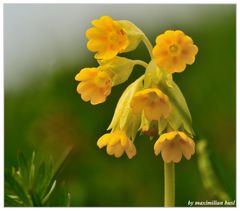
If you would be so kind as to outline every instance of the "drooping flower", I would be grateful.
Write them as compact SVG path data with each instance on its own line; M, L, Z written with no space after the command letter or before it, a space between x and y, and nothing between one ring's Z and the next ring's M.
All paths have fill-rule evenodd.
M97 144L100 149L106 146L106 150L109 155L113 155L118 158L122 156L124 152L126 153L129 159L136 155L136 150L135 146L132 141L128 138L124 131L120 130L117 130L110 133L105 134L101 137L99 139L97 143Z
M125 31L123 29L119 23L108 16L102 16L100 19L91 21L94 26L95 27L93 27L87 30L86 35L89 40L87 44L88 49L93 52L96 52L95 58L98 59L106 59L104 60L110 59L116 56L117 54L122 52L128 47L129 41Z
M195 145L194 141L183 132L177 131L173 131L164 134L160 136L160 137L156 142L154 146L154 151L157 156L160 152L161 152L163 160L168 163L170 162L174 162L176 163L180 162L183 154L188 161L195 152Z
M131 107L133 111L133 112L138 113L144 112L145 117L150 121L155 120L159 120L161 116L162 117L167 118L171 110L170 102L169 101L168 96L163 93L160 89L156 88L148 88L137 92L134 96L131 102Z
M156 44L154 48L153 49L153 56L155 61L159 67L170 73L179 72L181 72L185 70L186 66L186 63L190 65L194 63L195 59L195 57L198 51L198 47L197 46L193 44L193 40L189 36L185 35L182 31L178 30L174 31L170 30L167 30L164 34L160 34L156 39Z
M111 77L108 72L104 71L104 68L101 66L98 67L94 68L84 68L76 75L75 80L80 81L80 82L77 87L77 91L81 96L82 100L87 101L85 102L90 101L92 105L94 105L105 102L105 101L107 97L111 92L112 84Z

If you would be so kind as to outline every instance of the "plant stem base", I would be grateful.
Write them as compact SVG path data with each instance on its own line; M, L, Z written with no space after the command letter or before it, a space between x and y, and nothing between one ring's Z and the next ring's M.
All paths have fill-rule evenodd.
M173 162L169 163L164 162L164 206L167 207L174 207L175 205L175 171L174 164Z

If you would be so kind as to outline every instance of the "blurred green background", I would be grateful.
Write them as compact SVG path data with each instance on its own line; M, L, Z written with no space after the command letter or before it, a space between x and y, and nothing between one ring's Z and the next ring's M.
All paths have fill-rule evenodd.
M96 145L98 138L105 133L113 115L114 110L118 100L125 87L144 72L143 67L136 67L128 82L113 88L112 93L104 104L93 106L82 101L76 90L77 82L73 79L82 67L97 66L92 53L87 51L86 44L85 31L91 26L90 21L104 15L109 15L116 19L127 19L133 22L144 31L153 44L156 36L168 29L180 29L193 38L199 50L195 63L187 68L182 74L174 74L174 79L181 89L188 103L192 116L194 129L197 135L195 141L203 138L208 141L208 150L214 170L222 188L233 201L236 196L236 17L236 5L143 5L139 4L135 5L87 5L80 4L72 5L68 4L62 5L30 5L4 4L4 28L5 94L4 104L5 110L4 124L5 136L5 170L16 165L17 152L21 151L29 157L34 149L44 159L48 160L51 155L54 161L60 159L64 150L69 146L73 146L73 151L59 178L59 186L63 185L71 194L71 206L163 206L163 163L161 157L156 157L153 152L154 139L150 141L146 136L140 136L136 139L137 155L132 160L128 160L125 155L119 159L108 156L104 150L99 150ZM182 160L176 167L176 206L187 206L188 200L195 201L203 201L217 199L203 185L197 163L196 154L190 161ZM145 47L142 43L136 50L125 55L131 58L150 61ZM59 202L57 188L54 193L52 206L58 206Z

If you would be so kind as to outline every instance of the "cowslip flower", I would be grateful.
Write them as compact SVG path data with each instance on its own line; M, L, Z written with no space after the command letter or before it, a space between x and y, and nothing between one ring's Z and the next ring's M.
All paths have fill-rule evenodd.
M177 131L172 131L161 135L160 137L156 142L154 146L154 151L157 156L160 152L164 161L168 163L173 162L178 163L176 162L180 162L183 154L188 161L195 152L195 145L194 141L183 132Z
M126 33L118 22L112 19L111 17L107 16L102 16L100 19L91 21L94 26L86 31L86 36L89 40L87 44L88 49L93 52L96 52L95 58L98 59L106 59L104 60L110 59L114 57L119 53L123 52L128 46L129 45L129 41Z
M106 146L106 150L109 155L113 155L117 158L121 157L125 151L129 159L136 155L136 150L135 146L132 141L128 138L124 131L120 130L117 130L110 133L105 134L101 137L99 139L97 143L97 145L100 149Z
M77 91L81 96L82 100L86 102L90 101L92 105L94 105L105 102L105 101L107 97L111 92L112 84L111 77L108 72L104 71L104 68L101 66L94 68L84 68L76 75L75 80L80 81L80 82L77 87Z
M182 31L178 30L174 31L170 30L167 30L164 34L160 34L156 39L156 44L154 48L153 49L153 56L155 61L159 67L170 73L179 72L181 72L185 70L186 66L186 63L190 65L194 63L195 59L195 57L198 51L198 47L197 46L193 44L193 40L188 36L183 33Z
M156 88L148 88L137 92L133 97L131 103L131 107L134 113L139 113L143 112L145 117L150 121L154 120L158 120L162 117L167 118L171 110L170 102L169 101L168 96L163 93L160 89Z

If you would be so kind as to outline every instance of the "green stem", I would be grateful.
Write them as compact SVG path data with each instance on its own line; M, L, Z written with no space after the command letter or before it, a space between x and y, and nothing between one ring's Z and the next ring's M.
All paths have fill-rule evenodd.
M173 162L169 163L164 162L164 206L167 207L174 207L175 205L175 173L174 164Z
M140 65L144 67L145 68L147 68L148 64L145 62L141 60L134 60L134 64L136 65Z
M154 57L152 55L152 51L153 47L151 43L148 38L147 38L145 34L143 34L143 36L142 40L147 48L151 58Z

